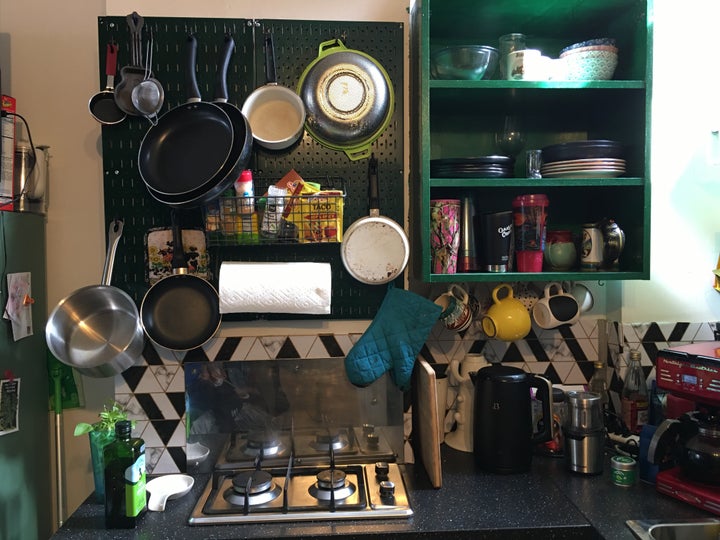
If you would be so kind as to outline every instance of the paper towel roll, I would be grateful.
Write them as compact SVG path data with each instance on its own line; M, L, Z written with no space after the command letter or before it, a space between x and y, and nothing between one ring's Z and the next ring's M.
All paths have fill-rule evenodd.
M219 286L220 313L278 313L301 314L331 314L331 265L327 263L275 263L247 262L223 262L220 267Z

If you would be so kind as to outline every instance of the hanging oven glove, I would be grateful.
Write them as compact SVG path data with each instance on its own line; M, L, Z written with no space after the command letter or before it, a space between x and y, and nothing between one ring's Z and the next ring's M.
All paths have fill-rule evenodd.
M356 386L366 386L378 379L389 369L394 383L403 391L409 390L412 371L417 355L425 342L441 311L441 307L429 300L412 292L394 287L391 282L387 293L375 317L366 331L345 357L345 366L349 380Z

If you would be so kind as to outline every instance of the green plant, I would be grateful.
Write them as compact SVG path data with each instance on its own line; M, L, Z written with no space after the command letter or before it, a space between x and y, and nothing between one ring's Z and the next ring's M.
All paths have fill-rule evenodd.
M114 401L110 406L104 404L103 409L99 414L100 420L92 424L84 422L77 423L73 435L78 436L95 431L107 432L114 433L115 425L119 420L128 420L128 413L119 402ZM134 428L134 421L132 421L133 426Z

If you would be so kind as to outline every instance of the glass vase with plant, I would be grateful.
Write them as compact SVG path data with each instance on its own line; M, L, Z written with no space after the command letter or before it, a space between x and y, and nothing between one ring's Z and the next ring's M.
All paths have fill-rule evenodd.
M115 425L119 420L128 420L128 412L120 403L113 401L109 406L105 405L102 411L98 415L100 419L94 423L79 422L76 426L74 432L74 436L79 436L87 433L89 437L96 499L100 502L103 502L105 493L104 484L104 469L103 448L115 439Z

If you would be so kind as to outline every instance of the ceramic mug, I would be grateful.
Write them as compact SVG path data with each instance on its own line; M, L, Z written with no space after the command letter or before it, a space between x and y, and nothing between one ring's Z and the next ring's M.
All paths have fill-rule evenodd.
M464 289L458 285L452 283L447 292L439 296L434 302L442 308L439 318L448 329L454 331L463 331L469 327L473 318L473 307L469 293Z
M506 71L508 80L535 80L539 77L538 72L541 71L540 66L542 59L542 52L536 49L525 49L521 50L516 50L509 53L506 58Z
M588 287L581 283L575 283L570 289L570 294L577 300L581 313L585 313L592 309L594 305L594 298L592 293Z
M506 341L515 341L523 338L530 332L531 326L530 316L523 303L514 297L512 287L508 284L502 284L495 287L492 293L493 304L482 319L482 327L484 332L488 337ZM505 288L508 292L504 298L499 298L498 293Z
M541 328L548 329L553 329L563 325L571 325L577 322L580 316L580 308L576 299L570 294L564 291L560 282L553 282L546 285L544 291L544 296L535 303L532 311L534 320Z

